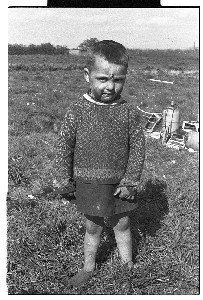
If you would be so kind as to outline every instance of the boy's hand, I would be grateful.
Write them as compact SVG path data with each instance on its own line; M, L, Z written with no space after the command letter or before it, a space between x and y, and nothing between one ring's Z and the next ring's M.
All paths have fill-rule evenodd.
M135 193L133 190L133 192L129 191L127 187L118 187L115 192L114 195L115 197L116 195L120 198L132 199L133 201Z

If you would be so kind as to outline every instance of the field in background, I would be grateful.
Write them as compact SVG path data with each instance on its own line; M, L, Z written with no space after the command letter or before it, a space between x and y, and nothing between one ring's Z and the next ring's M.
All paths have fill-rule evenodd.
M134 245L135 274L133 275L131 290L126 286L112 231L107 225L104 231L97 260L98 274L84 288L67 290L62 284L62 279L73 274L82 267L84 226L83 218L67 200L60 197L41 197L32 200L27 197L34 189L49 181L49 166L54 156L53 146L67 106L88 89L83 77L84 57L74 56L30 56L9 56L9 122L8 126L9 136L9 163L10 177L7 204L8 226L8 274L7 281L9 294L148 294L199 294L199 252L199 160L198 153L190 153L185 150L179 151L163 147L158 140L147 139L146 160L139 192L140 209L131 216ZM199 53L191 51L130 50L131 58L127 81L123 93L130 103L137 106L142 102L142 108L149 112L161 112L173 99L181 111L181 120L196 120L199 106ZM173 85L149 81L149 79L157 79L175 82Z

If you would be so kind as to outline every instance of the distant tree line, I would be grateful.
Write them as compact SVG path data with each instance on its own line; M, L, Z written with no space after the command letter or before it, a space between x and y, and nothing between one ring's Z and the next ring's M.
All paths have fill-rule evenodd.
M98 42L100 41L96 38L90 38L85 40L77 47L84 50L85 50L90 47L92 46L97 42Z
M9 44L8 47L8 54L11 55L25 55L44 54L50 55L57 54L69 54L69 49L65 46L58 45L54 46L50 43L43 43L39 45L37 45L31 44L27 46L22 44Z

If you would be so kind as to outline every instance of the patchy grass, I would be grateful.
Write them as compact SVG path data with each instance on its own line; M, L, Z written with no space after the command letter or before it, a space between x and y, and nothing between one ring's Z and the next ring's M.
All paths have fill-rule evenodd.
M65 112L66 107L87 89L79 67L68 70L68 64L84 65L84 58L56 56L58 57L30 56L25 57L13 56L8 59L12 64L35 65L35 70L22 68L17 71L15 67L10 67L9 76L9 155L10 177L7 201L7 269L8 294L71 294L75 295L94 294L175 295L195 295L199 293L199 154L165 148L159 141L148 138L146 146L146 159L140 187L138 193L139 208L131 214L131 225L133 236L133 256L135 267L131 280L131 286L127 285L126 275L121 265L112 229L108 225L108 219L104 229L100 246L97 256L97 273L84 287L76 289L67 289L63 284L63 279L76 273L83 265L83 242L85 230L83 217L76 209L75 205L60 196L42 196L32 200L27 197L37 187L41 189L44 184L48 184L52 173L51 162L54 156L53 149L57 131ZM139 57L132 53L133 58L129 70L129 77L123 94L135 105L143 101L147 111L161 111L174 95L184 119L194 118L198 108L198 62L193 53L176 53L145 51ZM150 77L174 81L174 85L155 84L148 80ZM39 65L45 64L44 70ZM53 67L48 71L49 64ZM181 71L177 61L181 64Z

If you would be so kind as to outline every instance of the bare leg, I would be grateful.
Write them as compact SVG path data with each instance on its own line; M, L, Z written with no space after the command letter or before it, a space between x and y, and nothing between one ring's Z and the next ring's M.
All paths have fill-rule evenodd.
M132 285L132 274L133 270L132 253L132 238L131 234L129 217L124 212L123 214L115 215L111 217L111 221L115 235L115 237L120 256L123 263L123 265L121 271L121 277L123 277L117 280L121 280L120 283L122 287L124 282L128 290L128 294L133 294Z
M111 223L112 223L116 241L117 242L117 246L119 250L119 253L123 262L128 264L129 266L133 266L132 259L132 237L130 227L129 217L125 215L115 215L111 217Z
M86 230L84 242L84 261L85 259L84 265L84 269L88 272L93 271L95 268L95 263L96 255L100 241L101 233L104 227L98 224L101 218L95 217L93 218L95 219L91 218L91 220L86 218Z
M93 217L86 216L86 231L84 241L84 268L78 273L69 280L67 284L70 286L78 287L83 285L84 284L92 277L94 269L95 269L95 263L97 250L100 242L100 238L103 227L103 218Z

